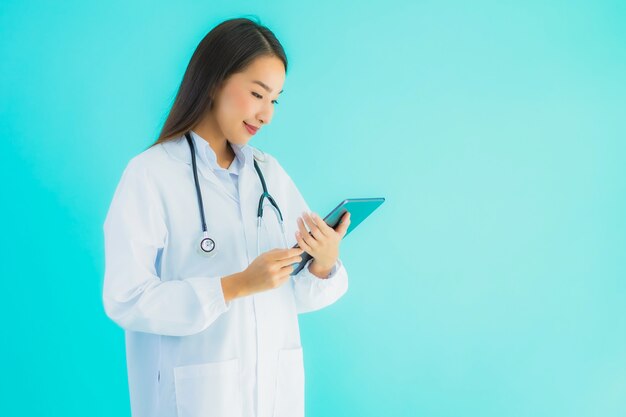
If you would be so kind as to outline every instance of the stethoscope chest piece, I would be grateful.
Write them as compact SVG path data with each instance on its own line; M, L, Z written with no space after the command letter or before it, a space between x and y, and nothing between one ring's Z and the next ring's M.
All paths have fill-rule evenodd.
M199 244L197 248L199 253L203 256L210 257L214 256L216 252L215 247L215 241L209 237L208 237L206 233L203 233Z

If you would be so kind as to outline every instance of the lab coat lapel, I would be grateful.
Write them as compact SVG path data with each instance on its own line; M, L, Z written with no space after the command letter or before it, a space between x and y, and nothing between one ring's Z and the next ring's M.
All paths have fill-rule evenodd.
M162 144L170 155L179 160L189 165L189 169L192 170L191 151L184 135L179 138L162 143ZM206 164L202 162L196 153L196 165L201 176L213 184L225 194L236 202L237 201L226 189L214 172Z
M253 166L253 161L246 161L239 175L238 187L240 202L240 207L242 218L244 222L244 232L246 236L247 250L249 263L253 261L257 255L256 251L257 233L257 210L259 199L262 193L262 187L259 179Z

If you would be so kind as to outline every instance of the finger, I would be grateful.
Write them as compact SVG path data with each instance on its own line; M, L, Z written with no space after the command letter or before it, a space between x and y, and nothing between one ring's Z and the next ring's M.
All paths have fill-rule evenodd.
M316 248L317 244L315 237L309 234L309 232L304 225L304 220L303 222L302 218L298 218L298 223L300 235L301 239L311 248Z
M314 222L310 214L309 214L305 212L302 217L306 223L313 236L316 240L323 240L326 236Z
M304 251L310 254L311 254L313 250L314 249L309 246L307 242L304 241L300 232L296 232L296 239L300 248L304 249Z
M350 213L346 211L342 217L341 221L339 225L336 230L342 237L346 235L345 234L350 224Z
M279 262L280 267L283 268L298 263L302 261L302 257L300 256L291 256L293 257L286 258L280 261Z
M301 248L296 248L282 249L278 248L280 249L275 249L275 256L272 260L282 260L290 258L296 256L300 255L305 251Z
M283 281L285 282L288 280L292 273L294 269L294 267L290 265L280 269L279 274L280 272L279 279L281 283L280 285L282 285Z
M312 234L313 232L300 236L311 248L311 249L315 250L319 247L320 243L314 235ZM319 237L319 231L315 231L318 235Z
M324 220L320 218L318 214L314 212L311 212L310 216L309 216L311 220L324 236L329 237L333 235L334 231L330 226L328 226Z
M298 229L301 235L305 235L309 233L305 226L303 221L302 218L298 217L297 219L297 223Z
M303 250L300 248L291 248L287 249L279 248L268 251L268 253L271 253L270 260L275 261L281 261L279 260L290 258L290 257L302 254Z

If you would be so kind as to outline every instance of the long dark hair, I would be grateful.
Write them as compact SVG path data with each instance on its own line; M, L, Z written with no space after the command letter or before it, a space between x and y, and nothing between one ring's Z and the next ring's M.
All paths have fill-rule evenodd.
M283 47L272 32L264 26L247 18L236 18L224 21L213 28L202 40L194 52L188 65L171 109L157 140L152 146L178 137L194 127L212 107L214 96L222 82L232 74L243 71L258 56L274 56L281 59L287 73L287 59Z

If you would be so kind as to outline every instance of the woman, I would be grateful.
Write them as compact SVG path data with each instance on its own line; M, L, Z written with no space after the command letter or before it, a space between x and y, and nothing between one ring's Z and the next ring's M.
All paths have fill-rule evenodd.
M193 55L158 140L152 146L130 160L115 191L104 225L106 261L103 294L105 313L125 330L132 416L225 416L292 417L304 415L304 372L297 314L320 309L338 300L348 289L348 276L339 256L339 244L349 225L349 213L345 214L336 230L329 227L311 211L294 183L275 158L246 144L255 132L271 122L276 99L282 90L287 67L284 50L271 31L248 19L232 19L219 24L201 41ZM290 275L304 251L313 257L296 275ZM264 213L259 227L258 218L259 204Z

